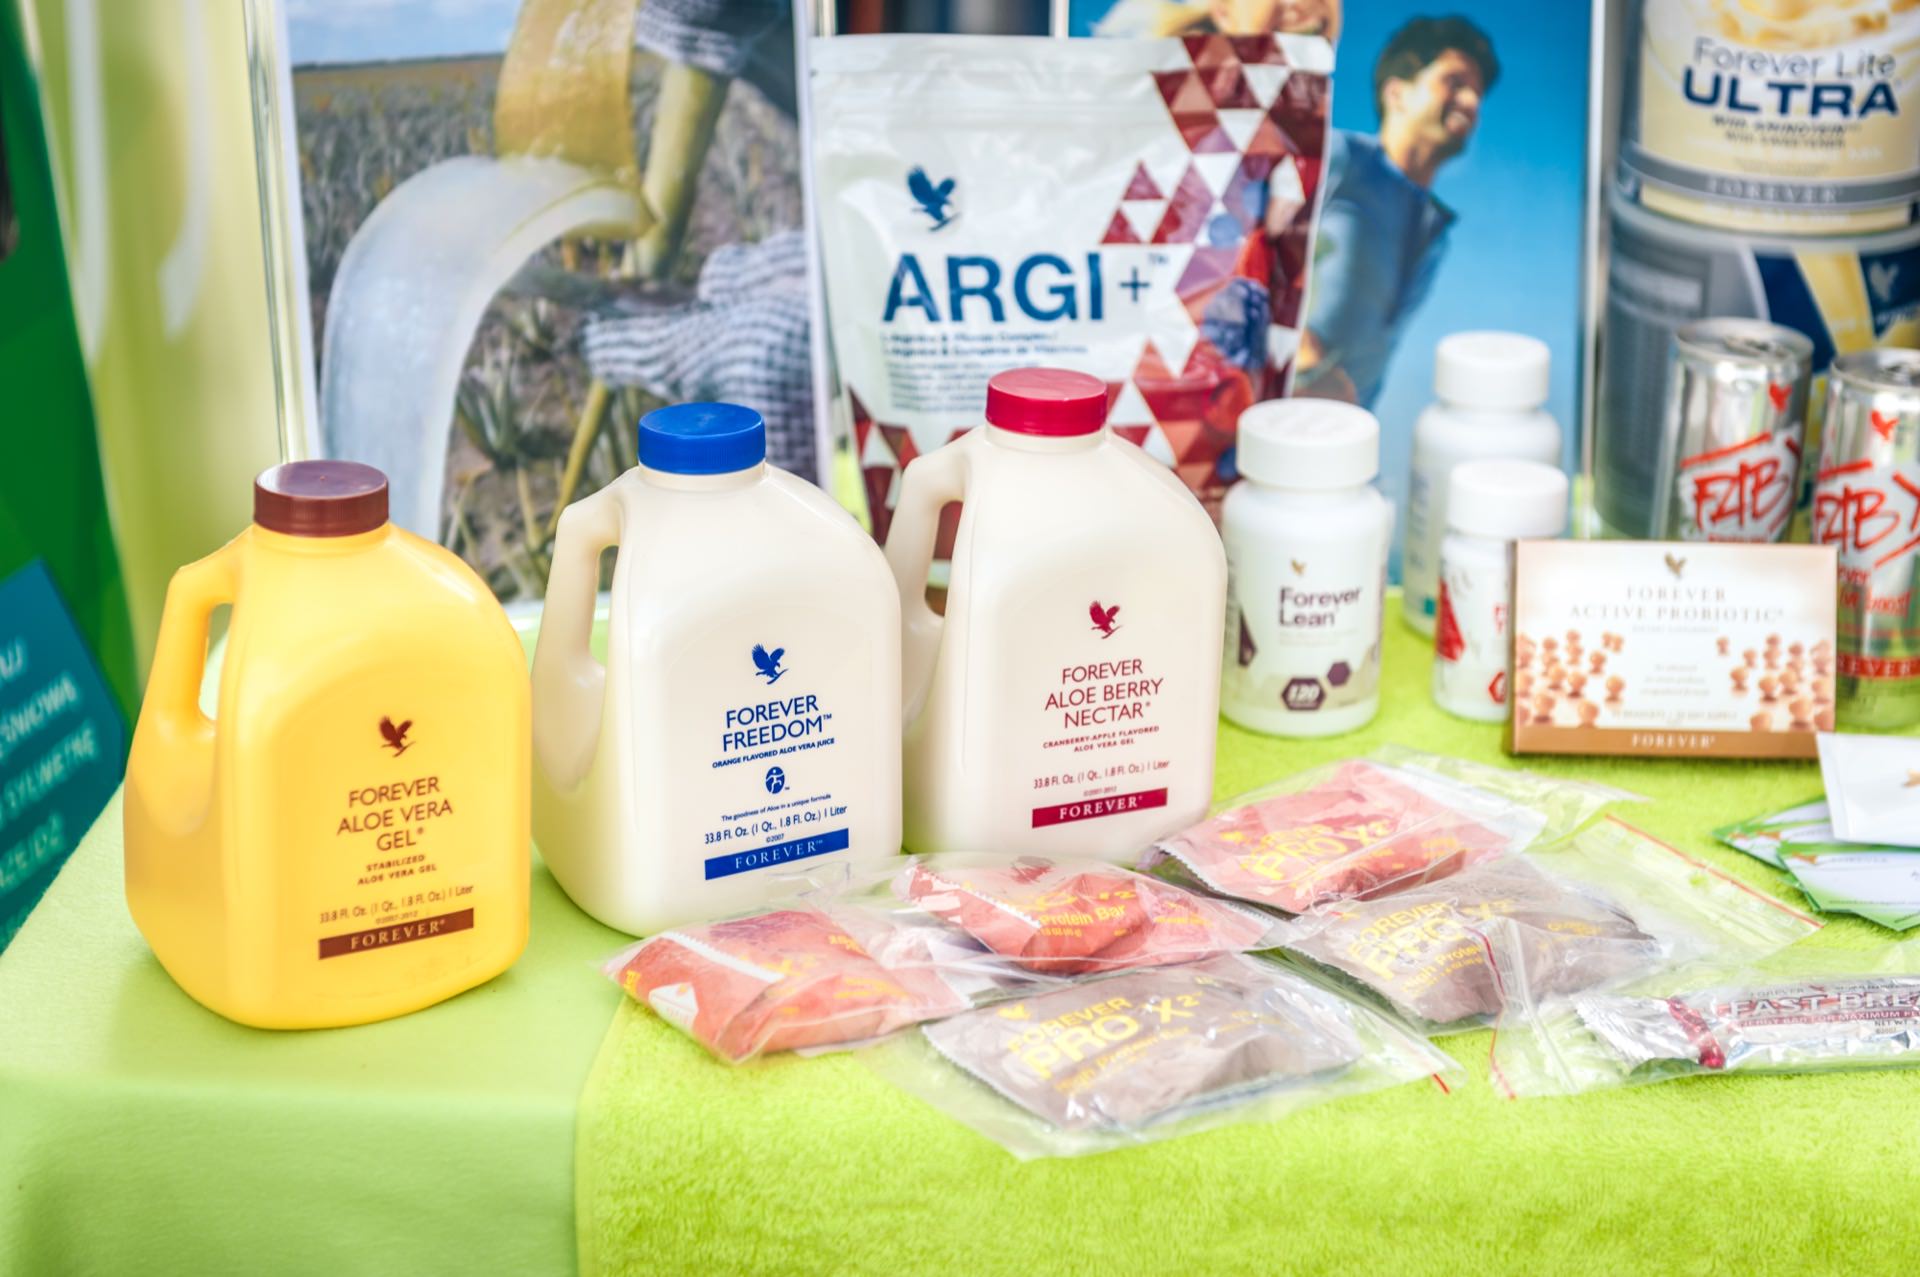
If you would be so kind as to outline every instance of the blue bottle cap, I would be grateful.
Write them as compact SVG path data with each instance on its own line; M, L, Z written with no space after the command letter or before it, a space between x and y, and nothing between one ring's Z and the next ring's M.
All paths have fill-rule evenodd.
M749 407L726 403L702 402L667 406L643 415L638 426L638 461L649 469L681 475L707 475L737 472L764 462L766 451L766 430L762 415Z

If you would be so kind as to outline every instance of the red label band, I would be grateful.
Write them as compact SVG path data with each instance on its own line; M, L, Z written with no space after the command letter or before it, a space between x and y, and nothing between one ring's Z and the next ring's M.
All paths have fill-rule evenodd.
M1109 795L1048 807L1032 809L1032 827L1037 828L1082 821L1166 806L1168 799L1168 789L1159 789L1126 794Z
M474 909L467 910L335 936L321 938L318 943L320 960L408 943L472 929L474 925Z
M1838 672L1845 676L1872 679L1909 679L1920 675L1920 657L1900 658L1877 658L1845 653L1839 653L1837 661Z

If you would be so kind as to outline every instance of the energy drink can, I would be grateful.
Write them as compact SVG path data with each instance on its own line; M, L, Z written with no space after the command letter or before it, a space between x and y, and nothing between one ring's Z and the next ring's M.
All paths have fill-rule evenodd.
M1675 333L1669 367L1657 490L1670 494L1658 540L1770 542L1782 539L1796 505L1813 348L1810 338L1784 326L1757 319L1713 318L1690 323Z
M1800 235L1854 233L1905 226L1920 183L1920 11L1908 0L1847 0L1847 4L1741 0L1631 0L1627 17L1619 176L1646 208L1705 226Z
M1715 316L1766 320L1805 334L1813 343L1812 374L1804 457L1810 462L1817 454L1825 371L1835 354L1885 345L1920 346L1920 226L1880 235L1808 241L1754 236L1688 225L1648 212L1616 192L1611 202L1604 317L1596 364L1597 392L1590 444L1594 499L1605 535L1654 540L1663 537L1671 490L1661 485L1668 370L1675 333L1691 322ZM1802 465L1801 513L1810 501L1813 465Z
M1915 603L1915 579L1920 553L1920 351L1880 349L1840 357L1830 369L1825 429L1814 495L1813 532L1815 540L1838 548L1836 710L1842 727L1898 728L1920 721L1920 612Z

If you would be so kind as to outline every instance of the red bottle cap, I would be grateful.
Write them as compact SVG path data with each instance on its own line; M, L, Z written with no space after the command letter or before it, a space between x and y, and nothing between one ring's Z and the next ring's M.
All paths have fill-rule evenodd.
M1108 405L1106 383L1088 374L1054 368L1024 368L1001 372L990 379L987 390L986 420L997 427L1022 434L1053 437L1083 435L1098 431L1105 422Z
M330 537L354 535L379 528L388 521L388 485L385 475L374 467L350 461L321 460L284 463L261 472L254 484L254 523L269 530L295 536Z

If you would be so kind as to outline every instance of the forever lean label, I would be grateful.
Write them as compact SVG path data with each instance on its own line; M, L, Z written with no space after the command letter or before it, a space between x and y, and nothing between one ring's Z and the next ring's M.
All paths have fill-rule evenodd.
M113 793L124 769L125 724L43 565L35 561L0 583L0 950L6 946Z

